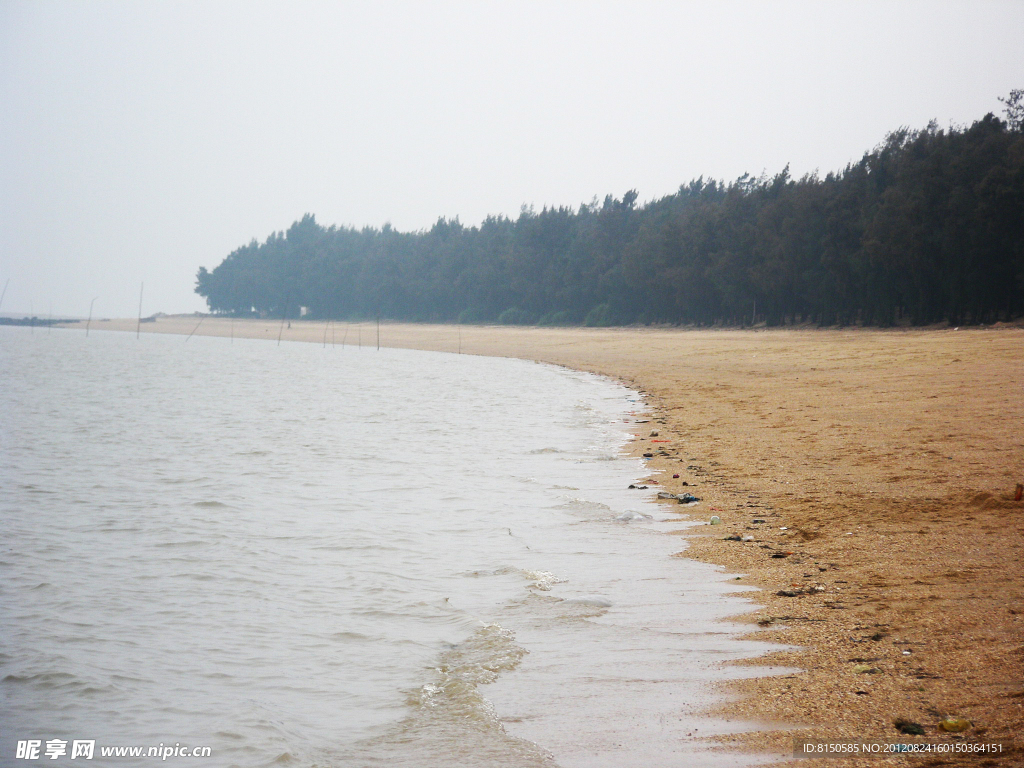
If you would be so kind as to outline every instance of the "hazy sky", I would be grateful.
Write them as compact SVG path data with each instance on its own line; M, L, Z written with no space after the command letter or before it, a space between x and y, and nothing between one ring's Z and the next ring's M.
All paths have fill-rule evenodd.
M145 281L144 314L206 309L193 289L198 266L215 267L232 249L286 227L309 211L322 223L427 228L441 215L476 225L487 214L517 215L521 205L571 205L636 188L642 201L663 196L700 174L730 181L745 172L775 174L789 162L793 175L841 169L900 126L965 124L1003 108L996 98L1024 85L1024 1L994 2L722 2L558 2L451 2L216 2L16 2L0 0L0 286L11 280L1 312L85 315L94 296L97 316L135 316L140 282Z

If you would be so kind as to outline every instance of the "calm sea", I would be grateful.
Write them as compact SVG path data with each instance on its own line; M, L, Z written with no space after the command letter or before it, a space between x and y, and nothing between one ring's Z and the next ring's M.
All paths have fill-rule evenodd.
M702 717L701 708L716 700L710 682L744 674L720 662L764 651L765 645L737 640L738 627L717 620L748 608L727 577L708 566L669 556L685 546L676 533L688 524L628 485L646 472L641 461L620 454L641 404L634 392L599 377L517 360L395 350L194 337L0 328L0 503L4 532L0 562L0 766L32 764L17 757L18 741L39 740L43 765L72 765L73 741L95 741L94 765L323 766L440 767L746 765L752 760L710 753L699 738L742 726ZM209 758L100 757L102 747L211 748ZM67 741L66 754L46 759L47 741Z

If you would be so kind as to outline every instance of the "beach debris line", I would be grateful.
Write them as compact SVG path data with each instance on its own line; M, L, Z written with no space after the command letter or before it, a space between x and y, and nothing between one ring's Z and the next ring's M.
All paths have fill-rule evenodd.
M684 493L677 497L680 504L691 504L700 501L700 498L688 493Z
M938 728L943 731L950 733L960 733L970 728L972 724L966 719L953 716L948 716L938 723Z
M924 727L920 724L904 718L897 718L893 723L894 727L901 733L909 735L925 735Z
M679 494L669 493L671 492L660 491L657 495L658 500L675 500L681 504L691 504L700 501L700 498L689 493ZM635 487L631 485L630 488Z
M792 589L777 590L776 595L784 597L796 597L806 595L821 593L826 591L826 586L819 584L814 584Z

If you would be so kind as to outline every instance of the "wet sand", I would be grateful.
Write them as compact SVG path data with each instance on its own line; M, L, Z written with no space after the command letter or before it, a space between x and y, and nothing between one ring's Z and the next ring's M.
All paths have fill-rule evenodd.
M652 411L634 445L638 454L652 453L650 490L689 491L703 500L695 508L672 507L701 520L719 514L723 525L696 528L679 554L722 565L759 591L750 595L765 608L746 618L756 636L800 647L746 663L799 666L799 674L748 680L731 686L738 695L727 711L739 717L780 720L793 728L734 737L725 748L764 749L791 756L794 738L1003 743L1002 754L883 758L890 765L1024 765L1024 566L1024 501L1014 501L1015 484L1024 482L1024 328L921 330L781 330L565 329L381 324L380 345L540 360L614 377L643 392ZM196 334L310 341L335 346L377 346L375 323L328 325L293 321L290 329L277 322L206 318ZM186 315L143 324L143 332L191 333L200 319ZM961 734L947 734L936 727L946 716L965 718L972 726ZM800 760L799 765L877 765L880 759ZM924 726L925 737L902 736L893 724L901 718ZM135 321L93 321L91 329L135 330Z

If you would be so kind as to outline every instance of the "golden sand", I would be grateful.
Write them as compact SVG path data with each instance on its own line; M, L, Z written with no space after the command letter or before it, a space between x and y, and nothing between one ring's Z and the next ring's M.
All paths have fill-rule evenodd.
M749 680L732 686L741 695L727 708L732 714L784 721L793 728L735 737L734 745L791 754L793 738L919 740L896 731L897 718L923 725L927 742L1002 741L1003 754L884 758L888 765L1024 765L1021 731L1024 720L1023 565L1024 501L1014 501L1015 484L1024 482L1024 329L1017 327L953 330L777 330L569 329L381 324L380 343L385 346L534 359L611 376L643 392L653 414L634 444L638 453L651 452L650 467L662 490L694 492L703 502L685 511L703 518L717 513L724 525L696 528L684 555L727 566L758 591L749 594L765 608L745 619L758 637L801 647L747 663L799 666L800 673ZM241 321L207 318L196 334L310 341L323 344L377 346L376 324ZM142 325L145 332L190 333L200 319L180 316ZM972 726L958 735L942 732L937 724L949 715L968 720ZM800 761L800 765L878 765L877 759ZM135 331L135 321L93 322L92 327Z

